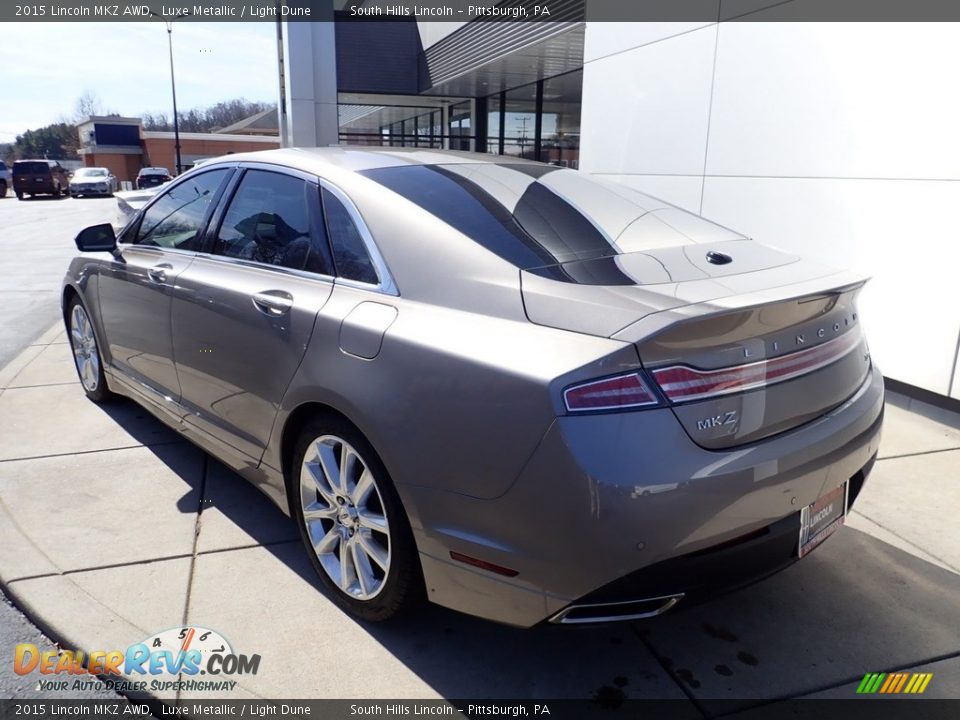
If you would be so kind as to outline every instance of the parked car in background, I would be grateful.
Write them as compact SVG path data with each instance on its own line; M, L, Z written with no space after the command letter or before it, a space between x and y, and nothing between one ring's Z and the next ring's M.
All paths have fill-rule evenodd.
M4 161L0 160L0 198L6 197L8 189L12 186L12 173L10 169Z
M139 171L135 184L137 189L143 189L160 185L173 179L167 168L159 167L146 167Z
M72 195L78 196L102 195L107 196L111 195L117 190L118 184L116 177L106 168L100 167L85 167L77 170L71 175L69 187Z
M883 417L883 378L870 357L856 303L866 278L777 250L630 188L571 170L513 158L443 151L333 147L238 154L206 163L165 186L117 236L109 224L82 230L63 288L63 314L82 387L94 403L116 393L133 399L253 483L295 520L312 565L333 600L362 619L383 620L423 600L518 626L642 619L767 576L808 555L842 525L875 463ZM835 566L827 569L824 593L845 582Z
M39 194L46 194L56 196L61 196L69 194L69 182L67 171L58 161L45 159L29 160L16 160L13 165L13 182L14 190L18 199L23 200L25 195L32 197Z

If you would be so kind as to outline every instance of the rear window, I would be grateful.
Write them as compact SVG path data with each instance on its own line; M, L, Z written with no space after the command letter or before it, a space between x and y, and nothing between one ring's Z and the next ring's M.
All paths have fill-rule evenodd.
M741 235L624 185L605 181L574 170L532 163L465 163L459 164L397 166L367 170L360 173L414 203L494 253L524 270L607 259L607 263L587 263L594 269L611 264L617 255L688 245L697 242L742 239Z
M401 166L366 170L362 174L404 197L517 267L528 269L611 257L640 249L629 239L631 226L659 201L626 188L598 182L576 171L541 165L510 163L482 163L477 164L423 165Z
M46 161L17 161L14 165L14 171L20 173L30 173L34 174L39 173L49 173L50 167Z
M507 207L476 183L455 173L447 166L414 165L367 170L362 173L419 206L494 253L521 268L535 267L558 262L550 249L527 233Z

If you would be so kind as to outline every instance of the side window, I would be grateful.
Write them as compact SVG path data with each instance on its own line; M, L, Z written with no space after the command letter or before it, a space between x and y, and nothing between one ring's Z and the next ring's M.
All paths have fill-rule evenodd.
M359 231L343 204L330 192L323 187L322 192L324 213L328 234L333 252L337 275L343 278L376 285L380 281Z
M220 186L229 173L230 169L220 169L204 173L181 183L166 192L145 211L134 241L135 244L187 250L199 250L200 235L206 214Z
M244 175L230 203L218 233L214 254L300 270L331 274L322 254L311 237L311 220L307 205L308 185L301 179L279 173L250 169Z

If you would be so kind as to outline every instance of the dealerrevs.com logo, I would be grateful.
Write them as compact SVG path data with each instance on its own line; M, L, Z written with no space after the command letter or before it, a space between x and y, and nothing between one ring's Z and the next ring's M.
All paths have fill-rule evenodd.
M39 672L39 690L70 691L89 689L94 683L90 676L98 676L114 691L232 691L238 682L231 677L245 675L255 675L259 669L261 656L236 653L229 642L217 632L203 627L192 626L165 630L123 650L71 651L41 651L34 643L17 644L14 656L14 671L21 676Z

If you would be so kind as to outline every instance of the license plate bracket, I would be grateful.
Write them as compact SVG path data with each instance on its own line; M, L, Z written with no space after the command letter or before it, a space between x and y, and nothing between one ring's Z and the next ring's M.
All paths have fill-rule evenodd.
M824 495L800 510L801 522L798 547L798 557L802 558L818 546L844 524L847 512L847 493L848 483L844 482L841 486Z

